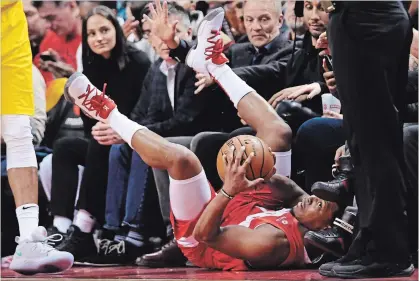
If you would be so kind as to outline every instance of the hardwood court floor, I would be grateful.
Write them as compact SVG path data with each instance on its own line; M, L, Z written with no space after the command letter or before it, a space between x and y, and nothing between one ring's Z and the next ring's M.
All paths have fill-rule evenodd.
M214 271L196 268L176 268L154 269L135 267L108 267L104 268L90 267L80 267L76 266L62 274L56 275L52 275L40 274L28 277L20 275L8 269L2 269L1 276L1 280L9 280L16 281L20 280L27 281L38 281L52 279L58 279L62 281L78 281L93 280L97 281L120 280L139 280L143 279L160 281L169 280L209 280L213 281L218 280L252 280L256 281L269 280L287 281L302 280L306 281L323 280L337 281L338 280L351 280L345 279L327 278L322 276L315 270L294 270L272 271L244 272L230 272ZM384 279L386 281L409 281L418 280L418 270L410 277ZM360 280L373 280L375 281L380 279L357 279Z

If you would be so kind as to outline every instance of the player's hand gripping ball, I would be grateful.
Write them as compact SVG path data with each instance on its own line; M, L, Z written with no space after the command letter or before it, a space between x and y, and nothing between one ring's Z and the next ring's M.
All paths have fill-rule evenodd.
M272 170L275 164L275 158L267 145L260 139L254 136L248 135L241 135L230 139L223 145L218 154L217 159L217 168L219 176L224 182L225 169L225 165L223 159L223 155L228 155L228 152L231 151L231 147L234 145L236 154L242 146L245 146L245 151L242 160L242 164L253 151L254 156L249 166L247 167L246 176L248 180L254 180L258 178L263 178L267 179L267 177L272 175Z

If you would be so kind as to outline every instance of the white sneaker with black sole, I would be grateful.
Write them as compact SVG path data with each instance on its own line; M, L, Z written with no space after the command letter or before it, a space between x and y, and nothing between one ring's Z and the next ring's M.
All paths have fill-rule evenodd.
M23 240L16 236L16 241L18 244L12 261L10 265L10 269L24 275L31 275L39 273L56 273L64 271L72 267L74 261L74 257L71 253L59 251L54 248L49 244L61 239L62 239L61 235L56 234L47 237L47 232L45 228L40 225L31 235L28 239Z

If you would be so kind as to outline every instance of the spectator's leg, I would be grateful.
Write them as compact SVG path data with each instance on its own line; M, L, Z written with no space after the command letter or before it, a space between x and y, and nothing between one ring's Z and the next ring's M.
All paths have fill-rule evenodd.
M104 228L116 233L120 228L122 224L123 210L123 202L125 202L127 194L127 185L131 167L129 166L132 150L125 144L119 144L117 145L112 145L109 155L109 168L106 195L105 223Z
M84 165L88 142L86 139L68 137L70 138L63 138L55 142L53 151L52 162L52 173L51 196L51 211L54 218L53 225L58 228L59 231L65 233L71 223L74 212L74 204L76 196L78 184L78 176L79 172L78 165Z
M334 163L334 158L336 150L345 143L345 136L343 128L343 120L326 118L315 118L307 121L300 127L297 133L293 151L297 159L298 168L305 171L305 191L309 194L313 183L320 181L326 182L333 179L331 171Z
M147 180L150 168L140 157L137 152L133 151L131 159L131 171L129 175L125 205L125 215L123 221L123 225L126 225L130 227L126 240L132 244L138 247L144 246L144 242L148 241L147 227L145 218L147 215L144 211L144 207L147 189Z
M168 237L173 237L173 229L170 222L170 211L169 188L169 176L166 170L158 169L153 169L154 178L158 194L159 203L161 212L166 228ZM189 149L191 144L191 142L193 137L170 137L166 138L169 142L181 145Z
M222 187L222 182L218 174L216 163L217 155L223 144L227 141L229 137L227 133L213 132L202 132L193 137L190 148L196 155L202 164L209 180L214 189L217 190Z
M78 209L83 211L96 219L99 224L103 224L105 217L106 191L108 175L109 153L111 147L100 145L95 139L90 140L86 154L86 159L85 168L80 188L80 195L78 203Z

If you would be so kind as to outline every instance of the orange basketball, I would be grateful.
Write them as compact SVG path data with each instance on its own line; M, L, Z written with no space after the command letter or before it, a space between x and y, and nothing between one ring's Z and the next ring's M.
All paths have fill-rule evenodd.
M245 151L243 156L243 160L247 159L248 155L249 155L253 152L255 155L252 160L249 166L247 167L246 176L249 180L253 180L259 178L264 178L270 173L274 166L275 162L275 158L269 150L268 146L260 139L254 136L248 135L239 135L241 136L234 137L230 139L223 145L218 154L217 159L217 168L220 178L224 181L225 166L223 156L225 154L227 155L231 148L229 147L235 146L235 154L239 150L241 146L245 146Z

